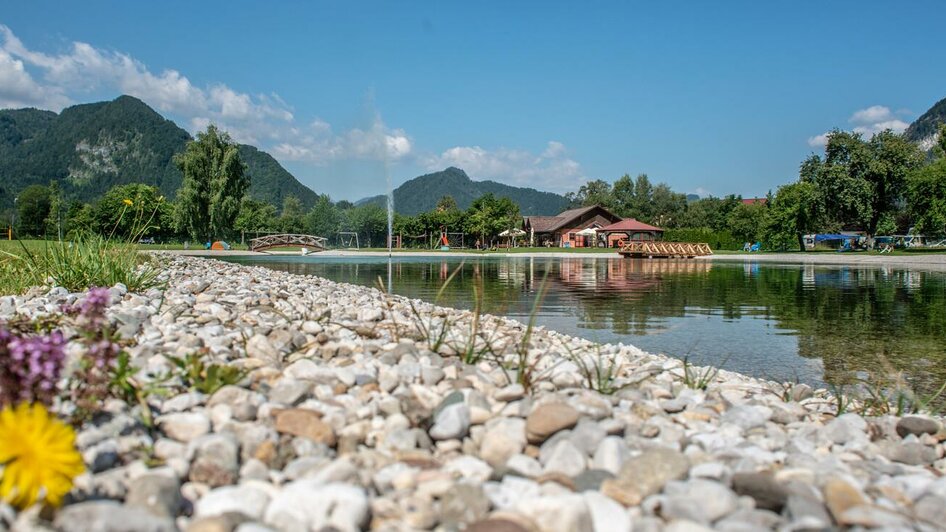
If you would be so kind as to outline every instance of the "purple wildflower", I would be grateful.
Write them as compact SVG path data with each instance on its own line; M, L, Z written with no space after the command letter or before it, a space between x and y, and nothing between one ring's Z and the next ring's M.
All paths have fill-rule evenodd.
M66 343L62 333L55 331L47 335L20 337L0 327L0 404L4 405L22 401L50 404L55 395L56 385L64 365L65 357L64 347Z
M89 289L84 298L77 304L69 306L63 306L62 310L65 314L77 316L77 324L82 329L90 333L97 333L106 322L106 311L111 301L111 295L108 288L100 287L94 287Z

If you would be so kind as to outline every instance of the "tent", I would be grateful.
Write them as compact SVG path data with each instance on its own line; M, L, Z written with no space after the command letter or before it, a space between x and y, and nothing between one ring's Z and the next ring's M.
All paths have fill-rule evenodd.
M211 246L210 250L229 250L232 248L231 247L227 242L223 241L215 241Z

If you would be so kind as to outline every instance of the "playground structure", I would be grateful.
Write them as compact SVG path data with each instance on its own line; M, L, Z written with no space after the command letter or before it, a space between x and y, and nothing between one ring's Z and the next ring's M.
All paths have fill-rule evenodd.
M250 251L261 252L274 248L287 247L300 247L306 250L305 254L322 251L325 250L326 238L311 235L295 234L271 234L249 240L249 247Z
M339 249L353 249L358 250L360 247L359 238L357 232L345 231L340 231L337 235Z
M712 255L712 251L707 243L689 243L654 241L632 241L623 244L619 249L619 253L626 258L693 258L699 256L705 256Z

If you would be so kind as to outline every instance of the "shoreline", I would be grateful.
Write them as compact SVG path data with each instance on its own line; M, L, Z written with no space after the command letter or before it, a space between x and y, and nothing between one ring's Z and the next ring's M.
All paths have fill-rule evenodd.
M696 258L690 260L729 262L827 265L850 266L911 266L938 271L946 271L946 254L888 255L863 255L852 253L798 253L747 254L723 254ZM456 251L394 251L389 255L393 257L438 258L466 258L489 257L512 258L571 258L594 259L618 259L623 258L617 253L590 253L544 252L511 253L499 252L479 253ZM274 252L268 253L239 250L219 251L197 250L164 250L148 252L153 253L210 258L217 257L268 257L302 256L297 252ZM323 257L333 258L342 257L388 257L389 253L385 251L358 251L328 250L307 255L314 258Z
M173 368L168 357L200 353L209 361L247 371L241 380L208 394L186 389L147 398L157 418L153 430L141 425L141 405L109 401L109 416L84 426L76 438L90 470L77 479L71 502L60 509L54 525L63 530L87 530L119 518L130 529L292 530L502 530L515 532L606 531L788 530L851 527L936 530L946 501L946 436L941 417L861 416L855 400L843 411L832 394L803 385L781 384L712 368L687 367L680 360L621 344L598 344L498 316L480 315L387 294L373 288L216 260L163 256L164 289L133 295L117 289L109 313L138 343L128 351L143 383ZM61 291L14 297L6 307L40 314L71 296Z

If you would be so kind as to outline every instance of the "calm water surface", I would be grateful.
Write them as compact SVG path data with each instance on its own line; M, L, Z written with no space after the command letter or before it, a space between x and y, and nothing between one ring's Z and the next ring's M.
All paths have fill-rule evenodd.
M894 268L725 263L704 261L657 261L593 258L392 258L378 257L231 257L226 259L299 274L309 274L349 283L376 286L380 276L386 284L390 267L392 292L432 302L451 271L461 268L438 302L446 306L471 308L475 279L484 280L485 311L527 321L543 281L547 277L547 291L536 322L556 331L600 342L632 344L648 351L678 357L689 356L694 363L717 365L751 375L779 380L840 384L855 377L868 378L901 374L911 384L925 390L938 388L946 375L946 273Z

